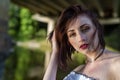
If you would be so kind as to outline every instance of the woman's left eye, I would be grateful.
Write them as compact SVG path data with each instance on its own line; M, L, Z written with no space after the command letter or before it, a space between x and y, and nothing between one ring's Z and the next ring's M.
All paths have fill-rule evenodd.
M84 27L80 30L83 32L87 32L90 28L87 26L85 27Z

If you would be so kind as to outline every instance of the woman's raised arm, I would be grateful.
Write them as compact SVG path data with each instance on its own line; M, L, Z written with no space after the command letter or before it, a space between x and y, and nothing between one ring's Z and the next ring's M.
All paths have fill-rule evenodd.
M52 51L52 53L50 61L46 70L45 74L43 78L43 80L56 80L57 69L58 65L57 58L57 54L58 50L57 49L57 45L55 37L55 30L51 35Z

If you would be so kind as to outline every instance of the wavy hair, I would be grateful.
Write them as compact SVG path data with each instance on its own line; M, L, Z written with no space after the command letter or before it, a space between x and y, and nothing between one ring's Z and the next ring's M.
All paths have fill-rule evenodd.
M98 32L99 43L104 50L105 46L105 42L103 36L103 28L101 24L99 22L95 14L87 9L88 8L83 7L79 5L75 5L71 6L64 10L61 14L57 22L56 26L54 30L55 30L56 38L58 46L58 54L57 52L58 56L58 64L60 68L65 69L67 66L67 60L72 58L71 57L72 54L75 50L69 42L68 39L67 35L67 31L68 25L80 15L84 15L83 14L88 16L91 20L95 26ZM50 35L50 39L52 36L52 32Z

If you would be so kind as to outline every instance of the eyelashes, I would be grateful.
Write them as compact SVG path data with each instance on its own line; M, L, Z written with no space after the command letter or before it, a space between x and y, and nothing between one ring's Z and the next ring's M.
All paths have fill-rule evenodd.
M70 32L69 37L73 37L76 36L76 33L71 33Z
M80 27L79 32L80 33L87 34L85 33L89 32L90 28L89 26L82 26L84 27ZM72 38L70 37L74 37L78 34L74 31L76 30L71 30L73 31L69 32L68 37Z
M90 27L89 26L85 26L81 28L80 31L84 33L85 32L89 31Z

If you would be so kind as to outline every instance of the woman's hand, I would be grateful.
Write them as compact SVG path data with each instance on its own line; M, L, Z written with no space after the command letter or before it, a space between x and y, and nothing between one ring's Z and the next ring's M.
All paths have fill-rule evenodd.
M57 51L58 47L57 42L56 43L56 38L55 31L53 31L51 40L52 46L52 50L57 52L58 50Z
M56 40L56 38L55 31L53 31L49 34L48 39L51 43L52 45L52 51L58 51L58 46Z
M57 49L58 46L56 41L55 32L54 30L52 33L50 33L49 39L52 45L52 53L50 61L47 69L44 76L43 80L56 80L57 66L58 66L57 57L58 47Z

